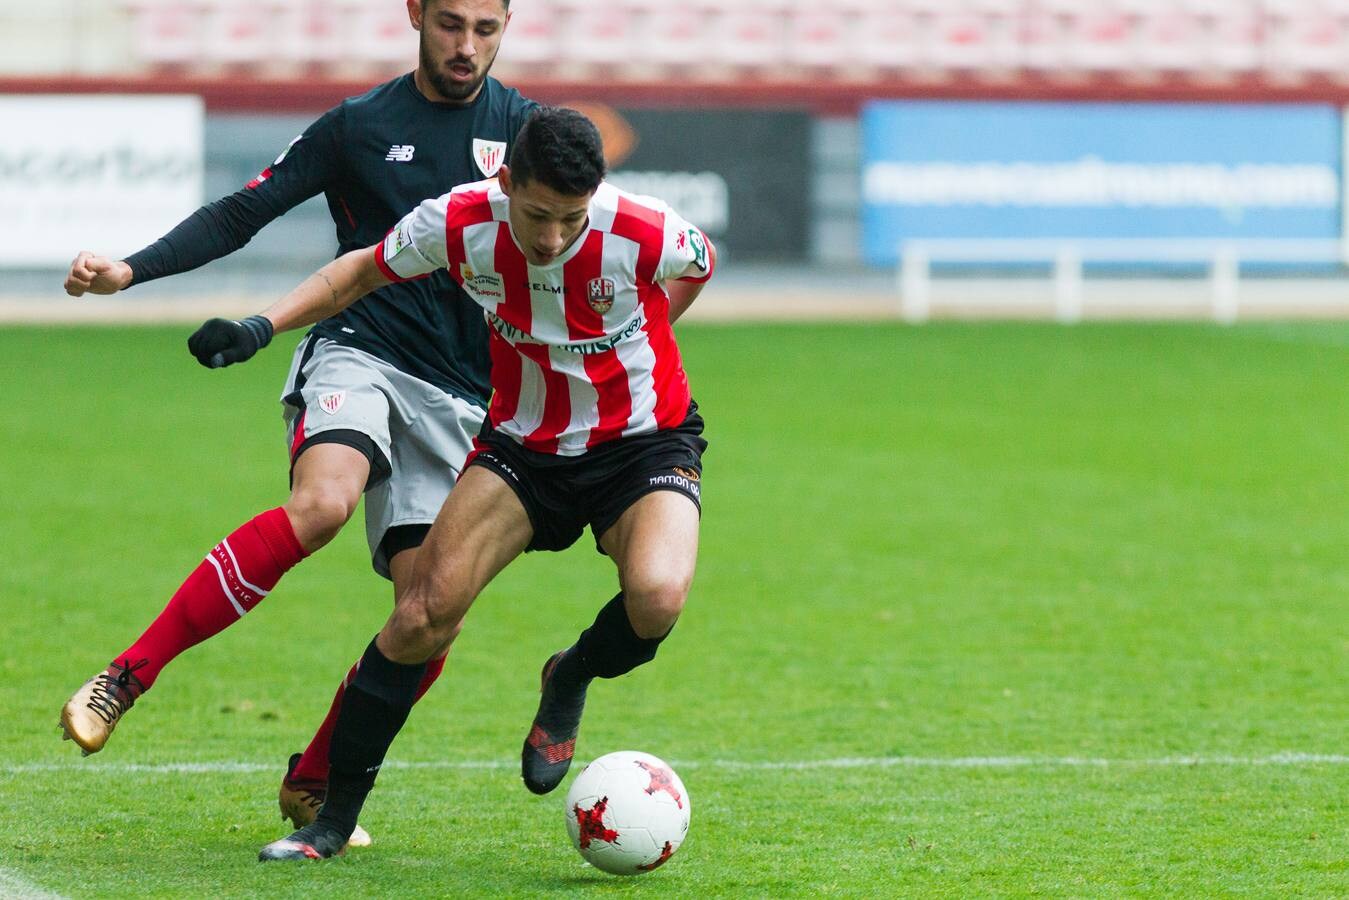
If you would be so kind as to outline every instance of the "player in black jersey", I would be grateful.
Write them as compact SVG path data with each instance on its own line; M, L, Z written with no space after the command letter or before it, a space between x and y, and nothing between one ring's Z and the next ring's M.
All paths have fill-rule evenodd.
M72 696L61 712L60 727L88 753L100 751L122 716L176 655L232 624L262 599L288 569L335 538L365 493L367 533L375 569L399 589L411 577L413 558L464 462L484 415L489 392L487 334L481 311L442 270L426 279L388 286L315 326L299 345L282 397L288 424L292 490L285 504L249 520L210 551L143 635ZM243 247L266 224L313 195L324 193L336 228L340 254L379 242L408 209L459 184L493 176L534 104L488 76L509 20L509 0L407 0L411 24L421 35L417 70L345 101L319 118L244 189L204 206L158 241L120 261L82 251L73 262L64 288L73 296L114 293L140 283L195 268ZM328 739L343 695L344 681L323 724L304 753L293 755L279 796L283 815L300 827L312 819L326 792ZM271 340L270 322L253 316L242 321L211 320L190 338L189 347L203 365L217 367L248 358ZM443 652L419 686L424 693L443 666Z

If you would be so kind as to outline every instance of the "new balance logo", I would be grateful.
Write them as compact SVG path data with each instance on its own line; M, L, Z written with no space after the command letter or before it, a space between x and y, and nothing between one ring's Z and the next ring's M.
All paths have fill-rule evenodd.
M389 151L385 158L386 161L406 162L412 161L415 149L415 145L395 145L391 146Z

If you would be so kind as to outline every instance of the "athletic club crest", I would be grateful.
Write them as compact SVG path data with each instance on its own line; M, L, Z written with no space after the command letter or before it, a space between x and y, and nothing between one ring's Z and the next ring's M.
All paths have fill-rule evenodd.
M504 142L484 140L475 138L473 142L473 152L475 163L484 176L490 178L495 176L505 161L507 144Z
M615 285L612 279L605 278L596 278L589 281L587 285L587 297L588 303L592 310L599 314L607 313L613 305L615 297Z
M318 403L321 409L326 413L330 415L334 415L343 407L346 397L346 391L338 391L320 395L318 399Z

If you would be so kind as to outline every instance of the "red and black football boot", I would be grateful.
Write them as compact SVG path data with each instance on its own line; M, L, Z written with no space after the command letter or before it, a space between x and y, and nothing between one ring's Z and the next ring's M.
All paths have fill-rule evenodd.
M287 819L297 828L302 828L313 822L326 797L328 785L326 781L296 778L294 774L296 766L301 757L300 752L290 755L286 773L278 793L278 803L283 819ZM347 842L351 847L365 847L372 843L371 836L358 824Z
M345 837L339 832L318 823L312 823L296 831L286 838L271 842L262 848L258 857L259 861L304 860L315 860L327 858L343 853L347 842Z
M541 697L538 710L522 749L522 777L527 788L535 794L548 794L560 784L570 767L585 703L587 682L565 683L554 677L558 664L566 654L576 652L574 648L554 654L544 665L541 675Z

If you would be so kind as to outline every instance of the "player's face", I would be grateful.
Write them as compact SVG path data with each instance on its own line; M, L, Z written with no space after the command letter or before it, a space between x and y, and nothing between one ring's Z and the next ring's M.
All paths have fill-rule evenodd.
M536 180L522 184L510 180L509 168L503 166L498 178L502 189L510 198L509 216L512 232L530 264L540 266L548 265L573 244L587 226L589 205L594 193L575 196L560 193Z
M418 86L431 99L436 101L466 103L475 99L493 63L510 16L502 0L407 0L412 25L420 32Z

